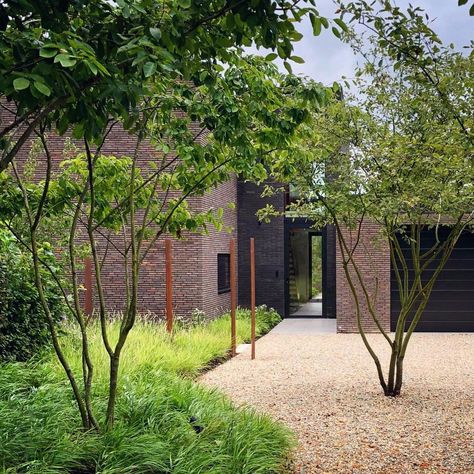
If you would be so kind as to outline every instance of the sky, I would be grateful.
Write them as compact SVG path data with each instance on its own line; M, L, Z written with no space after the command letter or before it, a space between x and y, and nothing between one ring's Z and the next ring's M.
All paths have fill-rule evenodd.
M356 59L350 47L336 38L330 30L323 30L320 36L314 38L309 18L299 25L298 30L304 35L302 39L294 45L294 54L301 57L305 60L304 64L292 63L293 72L310 77L325 84L331 84L335 81L339 81L342 76L352 78L356 63ZM431 26L434 31L438 33L445 44L454 43L457 50L468 44L474 39L474 17L469 16L469 4L458 8L458 0L397 0L396 4L401 7L406 7L409 3L423 8L434 22ZM317 8L321 15L331 18L335 17L335 7L332 0L317 0ZM266 54L261 50L259 54Z

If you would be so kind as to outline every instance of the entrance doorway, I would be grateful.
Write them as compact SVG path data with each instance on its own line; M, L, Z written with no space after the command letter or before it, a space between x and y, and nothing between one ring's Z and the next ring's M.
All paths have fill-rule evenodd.
M306 228L293 228L289 230L288 243L288 274L287 279L288 283L289 317L323 317L323 236L321 232Z
M315 318L336 319L336 235L334 226L326 226L321 229L314 229L313 224L310 220L300 217L293 218L285 217L284 248L285 288L285 307L284 316L296 318Z

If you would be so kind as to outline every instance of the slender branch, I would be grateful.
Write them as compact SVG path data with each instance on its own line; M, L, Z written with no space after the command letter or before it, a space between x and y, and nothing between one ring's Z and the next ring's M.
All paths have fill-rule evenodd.
M46 107L31 121L26 129L22 134L10 151L9 151L0 158L0 172L5 170L19 151L29 138L35 129L41 122L46 115L52 111L60 104L64 101L64 98L58 98L54 100Z
M230 2L219 10L193 24L189 29L185 31L185 35L187 35L195 30L202 25L220 17L227 13L229 11L240 6L241 5L245 4L247 0L239 0L234 3Z
M348 268L348 262L344 260L343 266L344 272L350 288L356 307L356 318L359 332L364 344L375 364L380 384L384 392L387 393L387 386L381 365L380 360L371 346L368 340L363 327L361 319L359 298ZM337 230L336 232L340 250L343 256L348 245L344 242L344 238L341 231ZM337 229L340 225L335 223Z
M15 177L21 190L29 224L31 243L31 250L34 269L35 283L38 293L41 305L46 317L52 341L53 347L60 362L67 376L73 392L80 414L84 428L89 429L89 421L85 404L74 375L61 347L56 329L55 323L50 310L44 291L40 268L39 255L36 238L36 231L33 227L34 221L29 202L28 194L18 173L14 164L12 164Z
M396 43L387 36L381 33L375 28L368 24L362 19L359 23L384 40L393 47L407 56L418 66L428 81L432 84L436 91L447 107L448 107L461 128L463 132L472 144L473 140L470 132L466 127L463 120L455 110L447 95L440 89L439 84L424 65L420 63L417 57L413 55L410 50Z
M213 173L230 162L231 162L233 158L229 158L220 163L207 173L189 190L179 199L173 207L168 213L167 216L161 226L160 230L156 234L151 240L149 244L143 253L140 261L143 262L143 261L150 250L154 245L158 239L164 232L168 223L176 210L199 186L201 184Z
M93 158L87 139L84 140L86 150L88 174L86 189L88 186L90 197L90 206L89 217L87 225L87 230L89 238L92 256L94 264L95 276L99 299L99 315L101 327L101 333L104 345L109 355L112 356L113 350L108 338L106 320L106 309L105 298L102 285L101 270L100 262L98 257L94 233L93 227L93 223L95 208L95 199L94 176L93 171L95 163L99 157L100 149L96 151L96 152ZM105 136L102 142L103 144L105 141Z

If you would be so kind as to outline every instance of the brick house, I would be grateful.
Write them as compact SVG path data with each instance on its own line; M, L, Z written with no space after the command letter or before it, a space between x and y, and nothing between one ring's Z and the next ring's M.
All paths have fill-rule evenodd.
M337 241L335 227L329 226L320 230L313 229L310 222L301 218L294 219L289 217L275 219L269 224L260 224L255 217L255 211L264 206L256 185L238 182L239 287L239 302L243 305L249 305L248 258L248 236L254 236L256 240L257 303L272 304L283 316L336 318L337 332L358 332L354 301L342 264L343 260ZM467 229L460 237L450 258L436 281L430 299L416 330L427 332L474 332L474 233ZM376 313L385 331L394 331L400 307L400 301L395 274L392 267L388 242L382 240L377 223L363 222L361 230L360 241L354 254L354 258L362 275ZM291 306L294 297L291 286L295 278L294 261L299 259L298 270L311 283L311 264L302 266L301 261L311 262L311 242L316 237L322 239L322 299L314 304L317 310L311 309L315 291L303 294L303 302L310 301L296 309ZM355 285L361 304L361 323L367 332L378 332L377 327L366 307L361 287ZM434 244L435 230L423 230L421 234L421 247L427 250ZM286 204L285 195L278 195L272 198L275 207L284 211ZM345 239L352 248L357 238L356 231L345 230ZM401 248L409 255L410 250L406 241L400 240ZM437 231L441 240L447 229L442 227ZM301 250L295 253L295 241Z
M215 206L224 207L224 225L233 229L230 233L211 230L209 235L185 234L173 243L173 300L175 315L188 318L195 308L201 310L211 317L228 310L230 305L229 280L229 249L231 237L237 240L238 305L250 306L249 238L255 237L256 259L256 303L273 307L284 317L298 316L336 318L338 332L356 332L357 328L353 299L342 268L342 258L336 244L335 228L314 229L306 219L283 217L275 218L269 223L260 223L255 213L269 201L282 212L287 204L288 195L278 193L268 198L262 198L259 187L235 177L203 196L189 199L190 208L202 210ZM474 331L474 234L466 234L460 240L446 268L442 273L426 311L427 316L418 329L429 331ZM377 291L375 307L385 330L393 329L398 297L391 265L388 245L378 239L376 225L365 222L362 234L362 241L355 255L372 294ZM165 305L165 265L163 240L159 240L144 262L141 272L139 310L163 318ZM108 309L120 311L124 303L124 278L122 270L112 253L106 260L103 271ZM109 136L103 148L103 154L132 155L136 139L116 127ZM321 287L316 291L312 286L314 276L314 242L319 239L319 250ZM64 138L55 137L49 141L54 161L58 165L63 156ZM362 311L363 324L368 331L375 329L367 311ZM27 144L20 150L19 163L26 159L31 144ZM140 152L145 156L154 153L153 147L145 145ZM305 302L313 306L305 315ZM235 208L227 207L227 203L235 203Z
M179 317L188 317L195 308L201 310L211 317L221 313L230 307L230 294L227 287L216 289L218 285L218 275L217 260L228 254L230 239L237 236L237 212L232 209L226 209L223 217L225 227L232 228L232 232L218 232L210 226L209 235L183 233L183 239L173 241L173 294L175 315ZM159 240L144 261L140 271L140 284L139 311L159 318L165 315L165 264L163 240ZM107 253L102 271L104 292L108 310L120 311L124 308L125 298L125 285L123 267L123 262L118 253L112 249L105 250L106 241L98 235L96 239L99 254ZM196 211L206 210L212 207L224 207L228 203L235 203L237 197L236 186L237 180L234 178L203 196L194 196L188 199L189 208ZM104 155L125 156L133 156L136 144L136 137L127 133L119 126L115 124L101 148ZM53 135L48 136L48 146L53 160L53 171L57 169L64 156L66 140L73 142L68 134L60 137ZM15 161L20 170L28 158L33 143L30 139L21 148ZM144 141L140 148L138 163L143 165L150 156L156 156L156 150ZM35 179L41 180L45 176L46 160L42 159L36 161ZM0 125L11 122L13 116L3 107L0 111ZM94 306L98 305L97 292L93 289ZM172 191L167 198L176 197ZM198 140L205 140L205 136L201 136ZM84 275L79 275L80 279L84 280Z

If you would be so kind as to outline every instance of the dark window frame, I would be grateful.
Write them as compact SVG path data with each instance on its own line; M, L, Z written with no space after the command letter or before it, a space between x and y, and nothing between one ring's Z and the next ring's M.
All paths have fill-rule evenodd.
M217 253L217 284L218 294L222 294L227 293L231 291L230 284L230 253Z

